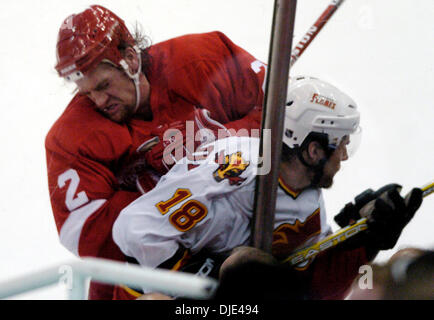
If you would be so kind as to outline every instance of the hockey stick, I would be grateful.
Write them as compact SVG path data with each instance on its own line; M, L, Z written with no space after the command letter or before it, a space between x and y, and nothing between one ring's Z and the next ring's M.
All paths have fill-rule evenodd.
M307 262L321 252L322 252L336 246L341 243L345 241L351 237L367 229L367 218L363 218L352 224L339 230L333 234L318 242L310 246L304 248L300 250L289 256L289 257L282 261L282 263L287 263L294 266ZM423 197L425 197L433 193L434 193L434 182L429 183L420 189L423 191Z
M339 7L345 0L332 0L331 4L327 8L299 42L293 50L291 55L290 68L294 64L325 25L330 19Z

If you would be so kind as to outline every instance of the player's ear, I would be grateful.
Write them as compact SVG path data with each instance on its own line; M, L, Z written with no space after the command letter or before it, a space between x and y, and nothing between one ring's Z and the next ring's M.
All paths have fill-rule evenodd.
M123 51L123 55L124 59L128 65L131 73L134 74L136 73L139 67L139 60L136 52L133 47L128 47Z
M324 157L324 151L320 144L316 141L311 141L308 145L306 150L307 152L308 157L311 161L311 162L316 164L317 163Z

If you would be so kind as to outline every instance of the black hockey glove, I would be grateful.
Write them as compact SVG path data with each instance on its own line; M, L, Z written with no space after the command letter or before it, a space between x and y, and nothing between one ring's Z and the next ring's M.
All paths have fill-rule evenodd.
M378 250L384 250L393 248L398 240L403 229L412 218L422 202L422 189L414 188L404 200L400 194L401 186L397 184L389 184L376 191L369 189L360 194L355 198L355 202L347 204L334 219L339 226L344 227L357 221L362 218L367 218L368 229L351 239L345 244L348 249L359 247L363 245L369 247L373 253L369 256L374 256Z
M398 185L397 187L384 193L372 203L369 203L360 210L361 215L367 217L367 222L368 228L365 232L366 240L366 245L371 248L377 250L385 250L393 248L397 242L403 229L410 221L422 203L422 190L418 188L414 188L405 199L401 196L399 192L401 188Z
M346 204L344 208L334 217L335 222L342 228L343 228L353 223L362 218L360 214L360 210L368 203L380 197L383 193L401 187L396 184L388 184L374 192L371 188L364 191L355 197L354 203L351 202Z

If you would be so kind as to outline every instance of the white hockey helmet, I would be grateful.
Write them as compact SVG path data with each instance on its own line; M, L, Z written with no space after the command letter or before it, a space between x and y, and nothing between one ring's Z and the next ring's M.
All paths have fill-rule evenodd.
M310 133L314 132L327 135L329 147L334 148L339 144L343 137L349 136L350 142L347 147L348 155L351 156L357 149L360 142L361 130L359 125L360 117L356 104L353 99L335 87L324 81L311 77L295 77L291 79L288 89L284 126L283 142L291 149L300 147Z

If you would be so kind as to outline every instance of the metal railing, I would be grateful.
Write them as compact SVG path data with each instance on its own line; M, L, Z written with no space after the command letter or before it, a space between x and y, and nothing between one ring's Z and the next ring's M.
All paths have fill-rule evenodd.
M0 282L0 299L3 299L62 282L67 283L68 298L72 300L81 300L86 299L87 295L86 288L86 283L88 279L109 284L120 284L137 288L145 288L150 291L159 292L173 296L178 296L187 298L204 300L212 297L219 283L215 279L199 277L195 275L167 270L148 268L104 259L90 258L84 258L78 261L73 261L61 264L11 280Z

